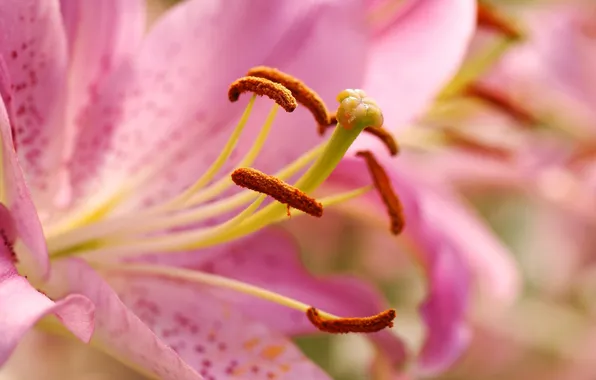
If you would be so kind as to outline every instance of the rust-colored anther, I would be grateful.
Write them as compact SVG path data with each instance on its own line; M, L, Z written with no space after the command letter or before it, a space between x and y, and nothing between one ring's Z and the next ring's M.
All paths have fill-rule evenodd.
M396 140L394 138L387 130L382 127L375 128L368 128L364 129L364 133L368 133L378 138L387 148L389 152L392 156L396 156L399 152L399 147Z
M500 160L509 161L512 159L513 155L511 151L505 148L488 144L481 141L452 128L443 128L443 134L447 141L464 150L495 158Z
M538 121L535 116L501 92L497 90L488 88L487 86L478 84L477 83L470 86L465 90L467 95L480 99L506 113L524 125L531 126L538 124Z
M518 40L523 38L523 33L515 23L500 12L493 6L484 1L479 1L477 9L477 24L482 27L501 33L507 37L514 40Z
M386 310L374 316L358 318L357 317L349 318L323 318L315 307L310 307L306 313L309 320L316 328L322 331L334 334L359 333L373 333L384 329L393 327L393 321L396 316L396 311L393 309Z
M328 129L332 128L336 126L338 121L336 112L331 112L333 113L329 113L329 123L325 125L321 124L318 124L318 132L320 136L323 136L327 129Z
M268 175L252 168L239 168L234 171L231 176L236 185L261 193L268 195L282 203L316 217L321 217L323 214L323 205L300 190L273 176Z
M282 85L269 80L268 79L251 76L247 76L238 79L231 84L228 91L229 101L234 102L239 99L240 94L247 92L251 92L261 96L267 96L273 100L288 112L294 111L297 106L297 102L290 91Z
M373 180L374 184L382 199L387 209L391 222L391 230L393 234L397 235L405 228L405 221L403 213L403 208L400 200L395 192L387 175L387 174L383 168L378 162L373 154L369 151L359 151L356 155L365 159Z
M576 147L567 160L567 164L572 168L576 168L596 162L596 145L590 144L588 145L583 145Z
M289 74L283 72L277 69L265 66L258 66L249 70L247 75L257 77L264 78L282 85L291 91L297 102L307 108L312 114L316 121L320 125L330 125L328 110L324 102L316 92L298 79Z

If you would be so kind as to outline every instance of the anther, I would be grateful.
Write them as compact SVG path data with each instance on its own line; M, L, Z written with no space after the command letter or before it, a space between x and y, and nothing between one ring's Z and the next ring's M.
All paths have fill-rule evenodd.
M513 21L509 19L495 8L495 7L489 4L485 1L480 1L477 8L477 24L482 27L494 30L513 40L518 40L523 38L523 34L519 27L515 25Z
M370 151L359 151L356 155L364 158L366 162L375 186L381 197L387 209L391 222L391 232L396 235L400 233L405 226L405 223L402 204L392 186L387 174L383 168L378 162L374 156Z
M368 127L373 128L377 128L383 126L383 116L381 111L375 100L365 94L364 91L357 89L349 89L341 91L337 98L340 105L336 113L337 120L340 125L347 129L351 129L355 127L364 129Z
M374 316L358 318L323 318L315 307L310 307L306 313L309 320L315 327L321 331L334 334L357 333L373 333L384 329L393 327L393 321L396 317L396 313L394 309L388 309Z
M337 123L337 114L334 112L328 115L329 117L329 121L330 122L325 125L319 123L318 126L318 132L320 136L323 136L326 130L335 127Z
M228 91L229 101L234 102L239 99L240 94L247 92L251 92L261 96L267 96L273 100L288 112L294 111L297 106L296 100L288 89L281 85L267 79L250 76L246 76L238 79L231 84Z
M239 168L234 171L231 176L236 185L261 193L268 195L280 202L288 206L302 211L312 216L319 217L323 215L323 205L300 190L273 176L268 175L252 168Z
M282 85L291 91L292 95L296 98L297 102L305 107L311 112L319 126L325 126L330 124L329 113L324 102L316 92L301 81L291 75L270 67L264 66L258 66L249 70L247 75L267 79Z
M462 149L481 154L485 156L490 156L502 160L512 160L512 152L504 147L494 146L483 142L453 128L443 128L442 132L444 136L449 142Z
M517 104L511 99L500 92L489 88L486 86L478 84L471 84L466 90L467 95L478 98L508 114L516 120L525 125L536 125L538 121L535 116L518 104Z
M385 129L381 127L376 128L367 128L363 131L375 136L386 146L389 152L392 156L396 156L399 152L399 147L396 141L392 135Z

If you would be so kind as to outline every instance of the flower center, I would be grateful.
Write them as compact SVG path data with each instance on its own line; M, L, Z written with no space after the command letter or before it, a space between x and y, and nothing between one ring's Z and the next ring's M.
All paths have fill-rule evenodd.
M391 325L396 313L392 310L367 318L341 318L288 298L235 280L192 270L122 260L149 254L166 254L199 249L232 241L250 234L287 218L292 208L295 215L306 214L321 217L325 207L351 199L371 190L374 186L367 186L318 200L309 196L328 178L360 133L368 128L385 143L392 154L397 154L397 145L388 132L382 129L383 117L378 105L361 90L344 90L336 97L340 104L336 114L330 114L320 97L302 82L280 71L266 67L257 67L250 70L248 75L233 82L228 91L229 100L235 102L244 92L253 94L235 129L220 154L202 176L179 195L147 208L123 215L112 215L108 212L123 196L115 197L87 209L58 226L50 226L46 229L48 248L52 260L75 255L82 257L99 270L116 270L172 277L229 288L304 311L315 327L328 332L374 332ZM258 156L265 142L280 107L291 113L299 104L310 110L321 132L334 123L336 127L331 137L273 175L266 174L250 167ZM230 157L240 138L258 96L266 96L275 102L252 146L230 174L214 180ZM380 192L390 214L393 232L398 234L404 226L399 201L393 192L384 173L370 152L361 152L369 167L375 185ZM204 227L191 227L210 218L227 215L235 210L239 210L235 215L218 224ZM234 195L223 196L234 184L244 189ZM301 171L305 172L292 185L284 181ZM268 196L277 201L261 206Z
M208 247L240 238L286 218L288 206L298 208L286 201L261 207L267 195L274 196L270 193L261 194L251 191L244 191L213 201L216 197L220 196L234 184L233 175L227 175L218 180L212 181L227 161L238 142L252 111L257 95L266 96L276 101L251 148L238 164L239 168L247 168L256 160L271 129L280 105L286 112L292 112L298 103L311 110L317 123L329 125L336 118L328 114L327 108L315 92L299 81L280 71L263 67L258 67L249 71L249 75L232 83L228 94L231 101L236 101L242 93L249 92L253 94L240 120L220 154L205 173L193 184L178 196L132 214L118 215L94 213L101 216L95 220L79 222L74 228L66 229L50 227L46 230L50 255L55 258L76 255L103 260L116 260L143 254L177 252ZM367 128L381 129L383 119L378 105L361 90L344 90L338 97L337 125L330 139L304 154L271 177L282 182L310 165L302 176L291 186L304 195L312 193L327 179L359 134ZM244 206L235 216L217 225L173 232L213 217L225 215ZM359 189L320 200L321 208L352 198L372 189L369 186ZM295 199L297 192L286 189L286 195L292 193ZM387 135L385 140L393 142Z

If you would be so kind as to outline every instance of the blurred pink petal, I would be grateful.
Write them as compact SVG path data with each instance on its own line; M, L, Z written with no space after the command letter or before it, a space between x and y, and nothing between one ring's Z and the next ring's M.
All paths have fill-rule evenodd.
M470 295L469 277L479 282L483 296L488 295L491 300L511 302L517 293L519 284L516 270L509 253L486 229L479 220L472 219L453 197L432 188L409 169L386 159L381 159L404 206L406 225L404 233L415 242L417 258L426 270L430 291L422 307L428 334L419 359L419 367L422 372L440 372L452 364L465 347L467 338L465 316ZM363 171L363 162L356 158L344 160L331 177L330 183L351 188L371 181ZM377 205L379 213L384 208L376 194L370 193L366 199ZM367 210L362 212L372 212L369 206Z
M596 100L596 71L593 66L596 61L596 38L592 31L596 28L595 16L596 10L592 2L565 1L524 8L521 15L527 27L528 35L526 41L512 48L496 65L492 72L484 81L491 86L512 96L514 100L531 110L544 120L561 124L566 128L576 132L593 134L596 115L592 106Z
M510 252L489 228L463 201L446 192L433 193L428 191L421 200L421 209L430 224L441 230L457 252L461 255L461 259L469 266L480 296L480 300L493 308L500 306L508 306L512 304L521 290L521 285L517 266Z
M60 162L63 139L63 110L66 92L63 90L67 66L66 41L60 15L58 0L11 0L0 3L0 24L5 32L0 33L0 54L4 59L8 75L6 79L10 82L6 87L2 86L2 96L6 104L13 128L18 154L25 171L30 188L35 198L46 202L57 184L50 181Z
M464 322L467 308L467 299L461 295L468 293L469 274L465 271L466 265L450 247L443 246L434 258L434 262L430 264L429 275L433 280L430 286L429 295L420 308L421 315L428 327L427 336L422 350L419 355L418 363L418 371L427 374L441 373L451 366L469 345L471 332Z
M367 93L375 97L382 109L385 117L385 126L394 132L404 127L430 105L436 95L458 70L475 29L476 19L476 0L447 0L439 1L419 0L412 4L393 22L392 27L374 37L371 42L369 59L363 87Z

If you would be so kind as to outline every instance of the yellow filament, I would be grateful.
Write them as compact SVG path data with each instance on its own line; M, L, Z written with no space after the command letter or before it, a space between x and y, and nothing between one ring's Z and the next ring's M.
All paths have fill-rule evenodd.
M169 209L182 204L196 192L202 188L211 181L228 159L236 146L252 111L256 99L256 95L252 95L248 104L240 120L220 154L205 173L192 185L182 193L173 199L167 202L162 206L158 206L159 209ZM274 104L267 119L266 125L272 123L279 107L277 104Z
M171 215L153 214L145 214L104 220L70 231L58 236L48 236L47 244L50 255L55 256L68 249L94 239L98 239L113 234L128 234L156 230L162 230L172 227L198 222L214 216L220 215L257 198L259 194L249 191L245 191L205 206ZM283 180L290 178L316 158L324 148L324 143L307 152L274 175ZM233 183L227 176L225 181L221 181L206 189L205 198L218 195L230 185L226 182Z
M515 42L507 38L501 38L489 45L480 52L475 54L474 57L465 62L463 66L447 86L443 90L439 96L441 100L458 94L490 69Z
M273 124L274 115L270 114L268 117L266 122L249 151L236 167L250 167L256 159L265 143ZM229 187L233 183L229 175L223 177L204 190L196 193L189 199L185 203L186 206L193 206L209 200Z
M289 297L287 297L263 288L240 281L213 274L181 268L147 264L131 264L99 262L91 261L89 264L99 271L103 271L118 272L126 274L147 275L155 275L176 280L182 280L194 283L228 289L272 302L293 309L298 310L305 313L311 306ZM337 316L319 310L321 315L325 318L338 318Z
M113 260L150 253L158 253L162 254L179 252L184 250L199 249L227 242L247 234L253 231L249 223L250 218L244 219L246 215L253 211L254 202L249 212L242 214L243 222L227 225L225 229L220 225L204 229L172 233L166 236L139 238L132 240L104 241L113 244L97 249L91 249L77 253L92 260ZM373 186L369 185L344 193L323 198L319 201L326 207L353 199L371 190ZM276 214L274 218L269 219L268 224L275 223L283 219ZM301 211L295 210L295 216L305 215Z

